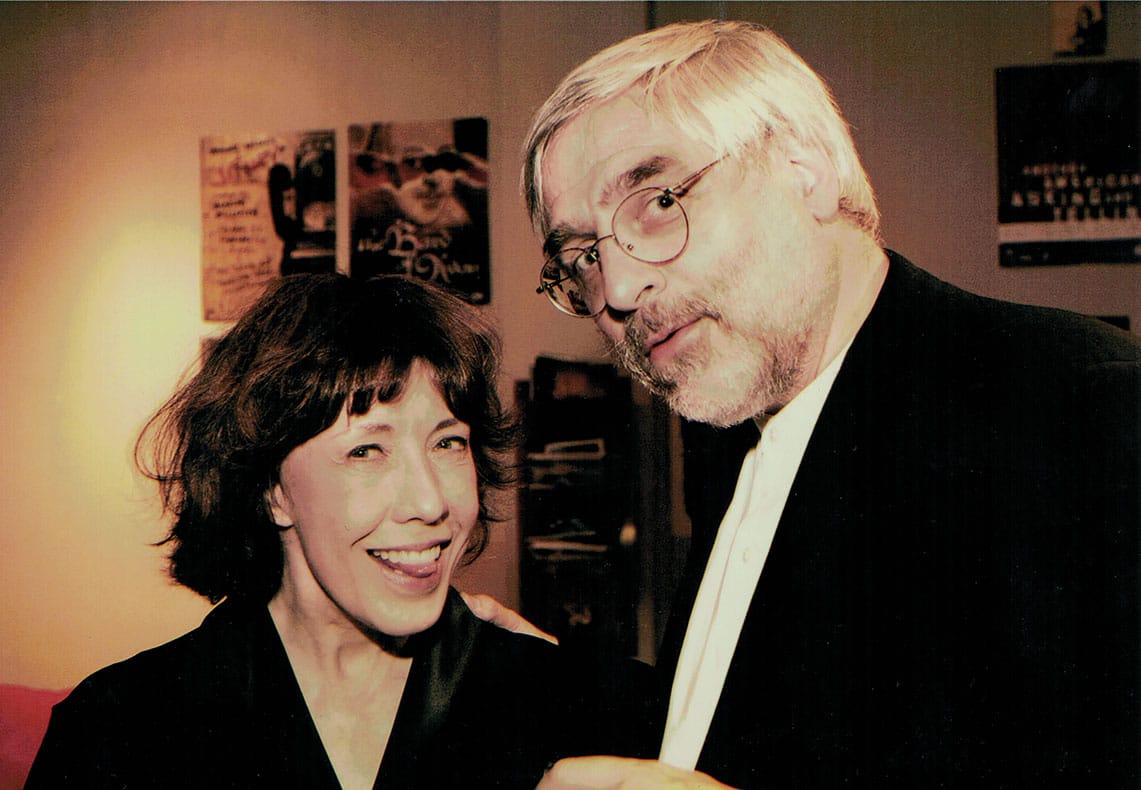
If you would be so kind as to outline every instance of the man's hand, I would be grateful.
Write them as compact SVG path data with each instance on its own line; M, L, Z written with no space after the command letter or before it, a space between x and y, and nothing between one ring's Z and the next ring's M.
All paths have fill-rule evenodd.
M460 593L469 608L477 617L501 628L516 633L540 638L557 645L559 641L554 636L539 629L515 611L506 607L492 597L485 594Z
M679 790L731 790L728 786L720 783L703 773L682 770L657 761L601 756L562 759L548 770L536 790L659 790L663 788Z

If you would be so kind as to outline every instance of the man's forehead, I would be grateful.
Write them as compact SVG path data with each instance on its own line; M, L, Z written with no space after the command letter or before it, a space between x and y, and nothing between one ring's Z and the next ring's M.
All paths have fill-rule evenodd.
M706 154L696 151L705 146L687 138L675 127L647 114L637 102L623 95L588 110L573 119L555 134L543 155L541 166L542 200L552 224L562 222L561 215L570 211L566 204L572 203L578 206L596 200L605 206L637 172L643 177L685 167L689 159L699 159Z
M676 130L648 115L641 104L625 93L617 97L589 108L566 123L555 134L543 155L542 169L544 181L560 191L568 189L576 178L632 148L660 145L680 138Z

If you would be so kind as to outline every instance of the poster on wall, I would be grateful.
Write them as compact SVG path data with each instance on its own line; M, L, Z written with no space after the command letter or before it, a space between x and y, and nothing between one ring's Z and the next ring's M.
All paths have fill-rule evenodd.
M279 276L304 272L334 271L336 242L334 134L331 130L274 134L218 135L200 139L200 169L203 234L203 318L212 321L233 320L260 295L268 283Z
M1050 3L1054 52L1058 56L1099 56L1105 53L1107 37L1107 2L1071 2L1063 0Z
M1000 265L1009 267L1095 263L1141 263L1141 76L1141 61L1105 61L1002 68L996 69L998 176L998 228Z
M484 304L490 301L490 275L488 210L487 120L479 117L448 120L376 123L349 127L351 243L350 270L354 278L393 273L430 281L448 288L474 304Z

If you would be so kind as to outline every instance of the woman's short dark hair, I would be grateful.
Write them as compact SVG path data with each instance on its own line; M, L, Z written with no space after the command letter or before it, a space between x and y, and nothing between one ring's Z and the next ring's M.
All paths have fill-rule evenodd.
M375 402L389 402L400 395L413 362L419 360L431 367L445 401L455 417L468 424L479 485L479 517L464 557L470 562L486 547L490 489L506 486L510 468L501 454L514 442L515 423L501 405L496 388L500 344L494 332L475 308L435 287L403 277L392 276L363 280L336 274L287 276L277 281L204 356L201 367L146 424L136 446L136 462L142 472L159 483L164 508L174 522L163 544L171 544L170 571L173 579L215 602L227 596L268 600L280 587L283 564L280 536L265 500L289 452L332 425L347 405L350 414L365 414Z

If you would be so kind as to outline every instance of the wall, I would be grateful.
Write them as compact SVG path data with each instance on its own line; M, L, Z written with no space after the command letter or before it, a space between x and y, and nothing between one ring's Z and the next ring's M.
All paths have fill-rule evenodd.
M129 454L135 433L192 361L201 338L217 330L200 319L197 143L200 135L233 131L336 128L344 172L344 128L351 123L485 114L491 121L493 305L505 337L505 381L527 377L536 354L599 358L602 352L588 324L560 318L533 292L537 250L517 190L519 146L530 115L566 70L594 50L643 29L645 8L642 3L1 4L0 10L0 166L5 188L0 208L0 438L0 681L58 688L102 665L174 636L200 621L205 603L164 581L160 551L149 546L163 531L152 492L133 472ZM881 199L887 242L944 278L988 294L1098 313L1130 314L1141 325L1137 269L1100 266L1035 271L998 269L995 251L994 66L1050 61L1048 4L656 3L658 20L724 15L760 19L781 32L836 88ZM516 531L509 520L463 584L516 601ZM1111 4L1111 57L1138 57L1138 4Z
M1050 2L689 3L654 3L655 23L719 17L759 22L774 29L828 82L853 129L854 138L879 200L886 244L938 276L977 292L1009 300L1056 306L1097 315L1128 315L1135 330L1141 327L1141 278L1136 267L1115 264L1004 270L998 266L996 218L997 176L995 145L994 68L1055 62L1052 51ZM1141 3L1109 3L1107 59L1141 58Z
M202 339L219 328L201 321L198 138L207 133L337 128L341 184L345 183L345 128L351 123L483 115L491 120L493 313L506 333L505 395L541 351L598 357L598 345L589 326L561 320L534 293L537 250L518 191L519 145L531 113L566 71L594 49L644 29L642 3L174 4L3 4L0 8L0 164L5 189L0 208L0 315L0 435L5 443L0 465L0 682L56 687L73 684L94 669L186 631L202 618L206 603L165 580L161 551L148 545L164 535L152 487L134 473L130 454L136 432L189 366ZM516 602L516 532L511 521L496 528L492 546L461 584Z

